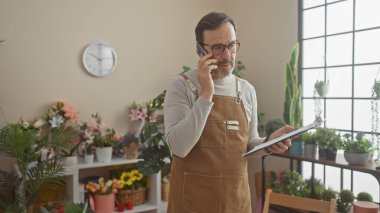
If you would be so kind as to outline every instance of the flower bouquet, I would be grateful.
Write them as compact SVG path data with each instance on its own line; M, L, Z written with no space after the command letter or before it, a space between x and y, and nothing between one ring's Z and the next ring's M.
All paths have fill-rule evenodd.
M147 176L145 176L136 169L134 168L126 171L120 172L119 171L119 176L121 183L123 187L122 190L120 190L118 194L118 201L124 204L131 203L133 206L142 204L146 202L147 198L147 183L148 181Z

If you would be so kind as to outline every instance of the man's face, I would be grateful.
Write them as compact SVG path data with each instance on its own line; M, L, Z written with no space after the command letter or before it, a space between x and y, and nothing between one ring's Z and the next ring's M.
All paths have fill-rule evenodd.
M228 45L235 41L236 41L236 34L234 29L231 23L227 22L218 28L214 30L205 30L203 33L204 42L205 46L204 46L208 52L213 52L211 47L220 44L224 45ZM223 78L231 73L232 73L235 63L236 52L232 53L226 48L221 54L217 55L213 54L212 58L217 59L217 64L218 68L214 71L213 78L218 79Z

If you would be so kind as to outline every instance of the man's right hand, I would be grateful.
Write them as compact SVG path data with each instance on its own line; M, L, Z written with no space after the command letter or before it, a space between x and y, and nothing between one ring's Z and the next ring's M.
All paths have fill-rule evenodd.
M214 93L214 83L212 78L211 73L212 70L217 68L217 65L214 64L218 61L215 59L211 58L213 53L209 53L199 59L198 63L197 78L200 84L201 89L200 94L202 97L210 101L211 101Z

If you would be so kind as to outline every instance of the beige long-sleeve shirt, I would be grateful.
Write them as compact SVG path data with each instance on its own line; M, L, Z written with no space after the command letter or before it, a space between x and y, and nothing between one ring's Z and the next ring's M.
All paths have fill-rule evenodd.
M198 141L201 135L207 119L214 103L200 97L197 100L183 77L179 75L174 78L169 85L166 92L164 108L165 138L169 145L173 154L179 157L186 157L187 155ZM249 134L248 149L250 149L256 145L261 143L265 140L259 137L257 129L257 102L255 89L249 82L243 79L239 79L241 86L241 98L247 115L249 127ZM231 74L222 79L214 80L214 95L220 95L236 97L236 80L235 75ZM185 73L186 76L191 80L198 91L200 91L200 86L196 76L196 71L192 70Z

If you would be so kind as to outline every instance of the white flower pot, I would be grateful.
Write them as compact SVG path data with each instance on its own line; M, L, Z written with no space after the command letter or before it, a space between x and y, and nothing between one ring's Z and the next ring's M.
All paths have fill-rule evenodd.
M67 166L72 166L77 164L78 163L78 159L77 156L68 156L64 158L64 165Z
M105 147L101 148L96 148L96 151L97 161L102 162L110 162L112 159L112 147Z
M84 158L84 162L87 163L93 163L94 159L94 154L88 154L90 155L86 154L85 154Z

